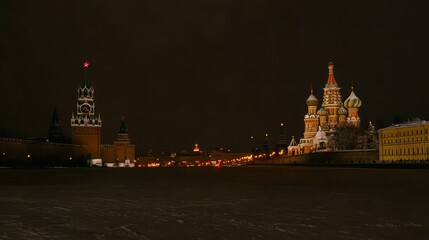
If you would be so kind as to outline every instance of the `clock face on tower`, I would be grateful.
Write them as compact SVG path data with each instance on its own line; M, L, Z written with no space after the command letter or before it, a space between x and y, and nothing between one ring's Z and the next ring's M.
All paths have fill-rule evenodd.
M80 111L85 114L87 114L91 112L91 106L89 104L85 103L86 104L82 104L80 107Z

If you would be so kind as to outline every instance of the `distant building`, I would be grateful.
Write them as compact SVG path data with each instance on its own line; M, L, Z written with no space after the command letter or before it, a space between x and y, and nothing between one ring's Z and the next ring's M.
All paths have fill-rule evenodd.
M420 160L429 161L429 151L428 138L429 122L422 120L417 119L410 121L398 124L397 124L378 130L379 138L379 159L382 161L397 161Z
M193 151L195 153L199 153L200 151L200 147L199 149L198 143L195 143Z

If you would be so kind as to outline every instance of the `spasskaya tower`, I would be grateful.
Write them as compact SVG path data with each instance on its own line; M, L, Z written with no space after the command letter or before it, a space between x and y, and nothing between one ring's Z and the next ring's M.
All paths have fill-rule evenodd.
M79 87L77 91L78 94L76 116L74 112L72 113L71 122L71 138L73 144L83 145L85 157L92 158L90 159L100 158L101 154L100 152L101 138L101 128L102 122L99 114L97 117L95 114L94 89L88 82L87 72L89 68L89 64L86 60L83 65L85 75L83 84Z

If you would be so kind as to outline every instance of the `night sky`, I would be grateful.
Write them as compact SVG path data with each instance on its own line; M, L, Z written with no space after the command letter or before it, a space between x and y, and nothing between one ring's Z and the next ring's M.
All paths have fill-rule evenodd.
M196 140L203 149L219 146L229 147L234 151L248 151L250 147L250 135L255 136L255 145L263 145L265 132L270 134L270 142L275 143L280 122L284 122L288 139L293 135L300 139L303 132L303 117L307 111L306 102L312 84L320 104L328 75L327 64L330 58L335 58L335 77L342 90L343 101L348 97L353 80L356 95L363 101L360 114L364 128L370 119L379 127L412 117L428 118L429 10L428 1L314 1L268 1L198 0L188 1L166 0L136 1L99 0L59 1L17 1L0 2L0 96L3 109L0 120L0 135L10 137L47 137L52 110L58 108L64 133L69 136L71 112L76 110L77 86L83 82L83 60L90 61L89 79L95 89L96 112L100 113L103 121L102 134L103 143L112 143L119 129L121 116L125 116L132 141L136 144L136 154L143 154L150 148L156 151L191 150Z

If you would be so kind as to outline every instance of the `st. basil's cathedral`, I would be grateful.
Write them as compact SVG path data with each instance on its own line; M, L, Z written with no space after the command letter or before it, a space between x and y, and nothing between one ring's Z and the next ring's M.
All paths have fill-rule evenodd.
M336 128L348 125L359 127L360 125L359 109L362 104L361 100L356 96L352 87L350 95L344 102L342 101L341 90L334 76L334 64L331 60L328 64L328 69L329 73L327 82L323 90L324 90L323 101L320 108L318 109L319 102L313 93L313 89L311 89L311 93L306 102L308 110L307 114L304 117L304 123L305 127L304 133L298 144L297 144L293 138L290 145L288 148L289 155L305 154L317 151L329 151L329 137L335 134Z

